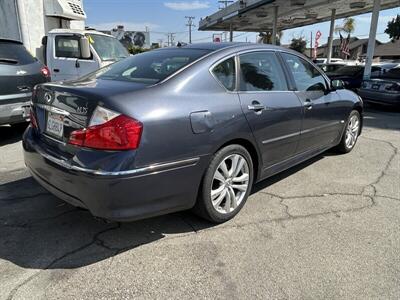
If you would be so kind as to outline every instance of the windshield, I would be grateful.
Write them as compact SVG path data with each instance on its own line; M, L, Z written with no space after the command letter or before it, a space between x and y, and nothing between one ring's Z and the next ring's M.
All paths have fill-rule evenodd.
M120 60L129 56L128 52L118 40L112 37L95 34L90 34L88 36L91 44L103 62L104 61L115 61Z
M154 84L163 80L180 69L208 53L210 50L186 49L169 49L167 50L155 50L132 56L124 60L102 69L90 75L91 79L93 77L101 79L137 82L141 83Z

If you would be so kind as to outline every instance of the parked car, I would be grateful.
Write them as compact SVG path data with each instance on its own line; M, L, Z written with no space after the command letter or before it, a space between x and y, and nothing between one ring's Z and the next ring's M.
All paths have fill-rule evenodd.
M393 106L399 108L400 108L400 65L397 66L383 73L377 78L373 78L369 80L364 80L359 90L359 94L365 102L376 104Z
M336 71L344 66L346 66L346 64L342 62L338 62L340 63L321 64L316 64L326 73L331 73L336 72Z
M111 220L129 221L192 208L200 215L213 222L224 222L235 216L245 204L253 184L306 160L336 146L340 152L350 152L355 145L362 126L363 105L360 97L350 91L341 89L340 81L332 82L301 54L284 48L257 44L206 43L189 45L181 48L164 48L133 56L102 69L80 80L62 83L48 83L37 86L33 99L31 124L24 134L23 145L26 165L35 179L53 194L75 206L86 208L95 216Z
M50 76L48 69L37 60L33 58L20 42L11 40L0 39L0 125L9 124L17 124L26 121L29 117L29 108L33 87L37 84L47 82Z
M313 61L318 65L322 64L326 64L328 61L328 59L326 58L317 58ZM331 58L331 63L343 62L345 60L338 58Z
M332 80L340 80L344 82L345 88L357 92L361 85L363 78L365 67L364 65L346 65L332 72L326 72L327 76ZM372 66L371 73L371 78L376 78L388 70L393 68L394 64L378 64Z

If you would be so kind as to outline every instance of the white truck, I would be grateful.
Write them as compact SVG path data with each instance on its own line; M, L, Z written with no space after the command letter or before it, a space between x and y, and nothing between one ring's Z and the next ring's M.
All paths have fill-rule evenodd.
M0 38L15 40L21 41L31 54L40 60L49 68L52 81L70 80L78 78L109 64L130 55L119 41L113 37L93 30L85 30L86 15L83 7L82 0L0 0Z

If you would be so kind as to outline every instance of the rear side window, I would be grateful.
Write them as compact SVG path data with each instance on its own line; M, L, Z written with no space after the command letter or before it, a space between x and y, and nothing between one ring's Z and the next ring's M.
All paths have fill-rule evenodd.
M89 75L89 78L94 77L101 79L138 82L148 84L155 84L165 79L179 70L203 56L210 52L209 50L189 49L169 49L165 50L155 50L140 54L135 55L118 62Z
M73 58L79 58L81 57L80 44L79 45L80 40L79 37L71 36L56 36L55 41L56 47L55 45L56 57Z
M236 75L235 60L234 58L230 58L215 66L212 71L212 72L216 78L227 90L232 91L235 89L236 81Z
M246 54L240 55L240 67L241 71L240 90L243 91L287 91L288 89L284 74L280 64L274 52L255 52Z
M4 41L0 41L0 64L24 65L29 64L30 64L36 61L34 57L30 54L22 44L15 43Z

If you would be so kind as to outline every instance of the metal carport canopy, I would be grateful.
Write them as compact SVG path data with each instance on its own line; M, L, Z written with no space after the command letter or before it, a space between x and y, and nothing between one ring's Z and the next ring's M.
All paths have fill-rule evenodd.
M331 18L332 9L336 9L336 19L348 17L360 14L372 12L373 8L374 0L339 0L335 1L331 0L242 0L237 1L226 8L202 19L199 25L199 30L208 31L229 31L258 32L272 30L273 26L274 7L278 6L277 27L279 30L283 30L329 21ZM380 10L394 8L400 6L400 0L381 0Z

